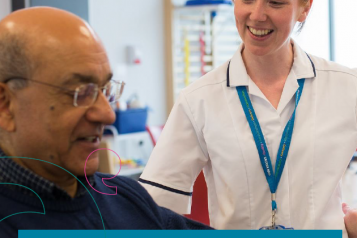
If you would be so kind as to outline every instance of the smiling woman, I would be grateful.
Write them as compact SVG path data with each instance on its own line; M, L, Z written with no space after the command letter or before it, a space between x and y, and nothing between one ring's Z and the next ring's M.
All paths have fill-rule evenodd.
M284 228L305 229L343 229L343 236L347 237L341 206L340 182L357 144L356 110L357 106L357 77L356 73L342 66L311 55L303 51L291 37L295 25L305 22L314 0L234 0L234 14L237 28L243 42L230 60L183 90L173 109L140 180L159 205L165 206L183 214L190 213L192 186L197 176L203 168L207 184L210 221L212 226L219 229L280 229ZM343 147L335 148L342 143Z
M301 31L303 28L305 24L305 21L301 22L299 22L299 25L297 29L297 32L301 32ZM283 5L283 3L279 1L269 1L271 4L276 6L277 8L279 5ZM305 6L305 5L309 4L309 0L299 0L301 4L301 5ZM237 1L239 0L232 0L233 4ZM252 0L244 0L247 1L254 1Z

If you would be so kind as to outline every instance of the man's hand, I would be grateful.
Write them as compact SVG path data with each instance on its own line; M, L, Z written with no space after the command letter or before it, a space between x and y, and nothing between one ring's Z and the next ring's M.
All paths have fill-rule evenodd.
M344 219L346 228L348 233L349 238L357 238L357 209L352 209L345 203L342 204L342 209L345 215Z

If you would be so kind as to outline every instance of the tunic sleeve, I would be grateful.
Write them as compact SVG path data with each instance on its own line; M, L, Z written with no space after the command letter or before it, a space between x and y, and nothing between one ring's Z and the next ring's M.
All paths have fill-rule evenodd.
M171 112L163 131L156 145L145 169L139 181L147 190L154 199L159 205L170 209L181 214L189 214L191 209L192 186L198 175L208 160L208 156L206 144L203 137L202 130L198 127L193 114L187 101L183 90Z

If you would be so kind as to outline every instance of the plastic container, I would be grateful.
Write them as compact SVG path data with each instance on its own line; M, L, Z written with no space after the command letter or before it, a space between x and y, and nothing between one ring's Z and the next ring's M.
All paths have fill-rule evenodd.
M121 134L131 133L145 131L146 129L146 125L148 113L148 108L139 108L135 109L119 110L115 111L116 115L116 120L113 125L116 127L120 135Z
M188 0L185 5L188 6L206 5L219 4L225 4L232 5L232 1L230 0Z

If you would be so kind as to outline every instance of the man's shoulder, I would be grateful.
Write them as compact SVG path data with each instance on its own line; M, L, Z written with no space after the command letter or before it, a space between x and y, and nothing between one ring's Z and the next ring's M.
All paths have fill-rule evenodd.
M135 221L134 227L138 227L142 226L146 229L161 229L164 227L163 223L163 219L165 219L166 215L156 204L146 190L136 181L127 177L121 176L115 176L110 174L100 173L98 172L94 174L95 180L95 188L97 191L94 196L100 198L101 203L105 205L104 209L111 210L108 212L113 212L113 209L118 212L119 212L129 220ZM134 210L140 211L134 217L131 212ZM113 195L115 196L108 196Z
M103 178L107 181L110 181L116 183L132 183L137 184L139 183L130 178L123 176L116 176L112 174L104 173L100 172L96 172L94 175L94 176L96 180L98 179L102 180Z
M97 171L94 175L95 181L96 179L96 186L99 182L100 185L107 185L113 186L114 185L118 185L126 187L133 187L137 188L144 189L138 182L130 178L123 176L117 176L110 174L98 172Z
M135 197L138 199L142 199L147 201L152 199L151 198L150 196L147 192L145 188L141 186L138 182L130 178L122 176L117 176L110 174L96 172L94 175L96 189L100 191L107 191L106 193L122 195L131 196Z

